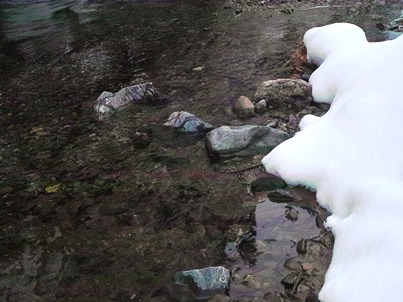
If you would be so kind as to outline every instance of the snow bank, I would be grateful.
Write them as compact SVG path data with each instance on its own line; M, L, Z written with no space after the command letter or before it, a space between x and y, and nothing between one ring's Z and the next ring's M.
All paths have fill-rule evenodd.
M290 184L300 184L316 190L319 203L330 210L332 214L327 221L327 226L331 227L336 238L332 262L327 273L324 286L319 297L322 302L358 302L401 301L400 288L403 281L403 275L400 271L403 267L403 155L403 99L401 83L403 76L403 36L391 41L368 43L364 32L357 26L345 23L338 23L308 30L304 37L310 61L321 65L312 75L310 81L313 86L314 101L331 103L330 110L322 117L306 116L300 123L301 130L297 135L281 144L265 157L262 162L269 173L278 174Z

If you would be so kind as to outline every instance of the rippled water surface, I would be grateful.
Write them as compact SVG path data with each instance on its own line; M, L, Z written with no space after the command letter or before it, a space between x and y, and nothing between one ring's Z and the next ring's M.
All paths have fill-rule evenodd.
M376 24L386 24L401 13L399 6L350 4L330 6L297 6L290 15L277 8L247 7L235 8L218 1L123 1L0 1L0 122L2 126L0 137L0 301L191 301L196 298L188 288L175 286L172 278L177 271L221 265L236 271L229 293L234 300L263 299L267 294L285 291L280 281L288 272L282 265L287 258L297 256L295 244L299 239L319 235L316 217L318 213L312 206L292 205L298 213L298 220L287 219L290 204L271 202L266 196L249 193L249 181L265 175L263 171L233 174L224 172L217 163L211 163L206 153L203 138L182 135L162 126L172 111L186 110L215 125L265 124L271 118L270 113L247 120L238 120L226 110L240 95L252 97L258 85L265 80L290 76L286 66L290 52L300 41L308 28L333 22L353 22L364 28L371 42L384 39ZM94 116L93 104L103 90L116 92L124 86L150 81L172 101L164 106L133 106L100 123ZM259 282L260 288L251 288L244 278L250 274ZM150 133L151 140L140 140L135 131Z

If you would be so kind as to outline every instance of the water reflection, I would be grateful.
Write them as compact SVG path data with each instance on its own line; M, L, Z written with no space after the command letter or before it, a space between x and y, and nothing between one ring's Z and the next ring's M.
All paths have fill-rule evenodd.
M1 24L0 53L4 58L1 65L4 65L4 71L12 74L16 68L21 67L25 62L43 60L49 61L49 59L71 52L81 39L80 32L80 26L93 20L93 14L98 6L94 4L90 4L85 1L60 1L41 1L28 3L23 1L9 2L0 2L0 10L1 14L0 19ZM6 76L2 73L2 77Z
M226 246L227 261L234 269L237 275L231 287L230 294L232 299L237 299L255 296L263 296L269 292L284 292L280 281L289 272L283 265L287 259L298 256L296 245L301 238L312 238L320 234L321 230L316 223L318 212L305 203L311 203L314 198L311 192L303 191L304 196L299 198L297 205L292 203L272 202L264 192L256 197L258 201L254 209L253 204L248 205L254 210L248 225L249 229L244 226L239 228L237 240L228 242ZM255 286L250 285L247 281L253 275ZM289 216L291 210L293 211L293 215ZM250 287L254 288L253 295Z

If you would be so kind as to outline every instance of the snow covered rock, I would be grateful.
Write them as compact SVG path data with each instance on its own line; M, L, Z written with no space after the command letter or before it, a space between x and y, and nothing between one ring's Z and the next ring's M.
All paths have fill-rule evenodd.
M116 93L109 92L105 91L100 95L96 101L94 108L100 118L106 114L112 113L117 110L123 109L132 104L136 103L140 103L152 105L155 105L163 103L167 101L167 98L163 95L150 83L144 83L123 88Z
M253 98L257 101L264 99L267 103L267 107L276 109L289 108L300 110L311 103L312 99L311 90L311 85L303 80L297 79L279 79L275 80L271 80L263 82L258 88Z
M266 153L285 140L289 138L287 133L270 127L254 125L246 125L244 126L223 126L215 129L209 132L206 137L206 143L209 154L213 157L223 158L237 156L249 156Z
M331 228L336 238L333 256L319 299L323 302L352 302L400 301L400 287L403 281L399 264L403 253L402 215L403 211L403 132L400 125L403 112L400 82L403 77L403 36L391 41L369 43L362 29L352 24L337 23L321 27L310 29L304 36L309 61L320 65L310 78L314 101L332 104L329 110L323 117L305 116L300 123L301 130L292 138L279 145L262 160L267 171L280 176L290 184L300 184L316 190L318 202L332 212L326 223Z
M176 112L172 113L168 119L168 122L164 123L164 126L169 126L177 129L182 132L188 133L199 134L204 134L214 128L214 126L210 124L205 122L193 114L185 111Z

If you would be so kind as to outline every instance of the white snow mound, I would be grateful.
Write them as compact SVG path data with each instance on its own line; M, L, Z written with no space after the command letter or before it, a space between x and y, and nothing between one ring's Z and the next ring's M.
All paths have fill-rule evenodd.
M362 29L352 24L337 23L311 29L305 34L304 39L310 61L321 65L310 77L314 100L331 104L330 110L323 117L306 116L300 123L300 132L277 147L262 160L267 172L279 175L289 183L304 185L316 190L319 203L332 213L326 224L331 227L336 239L332 261L319 297L322 302L357 302L402 301L399 288L403 282L403 231L403 136L403 91L400 85L403 78L403 36L391 41L369 43Z

